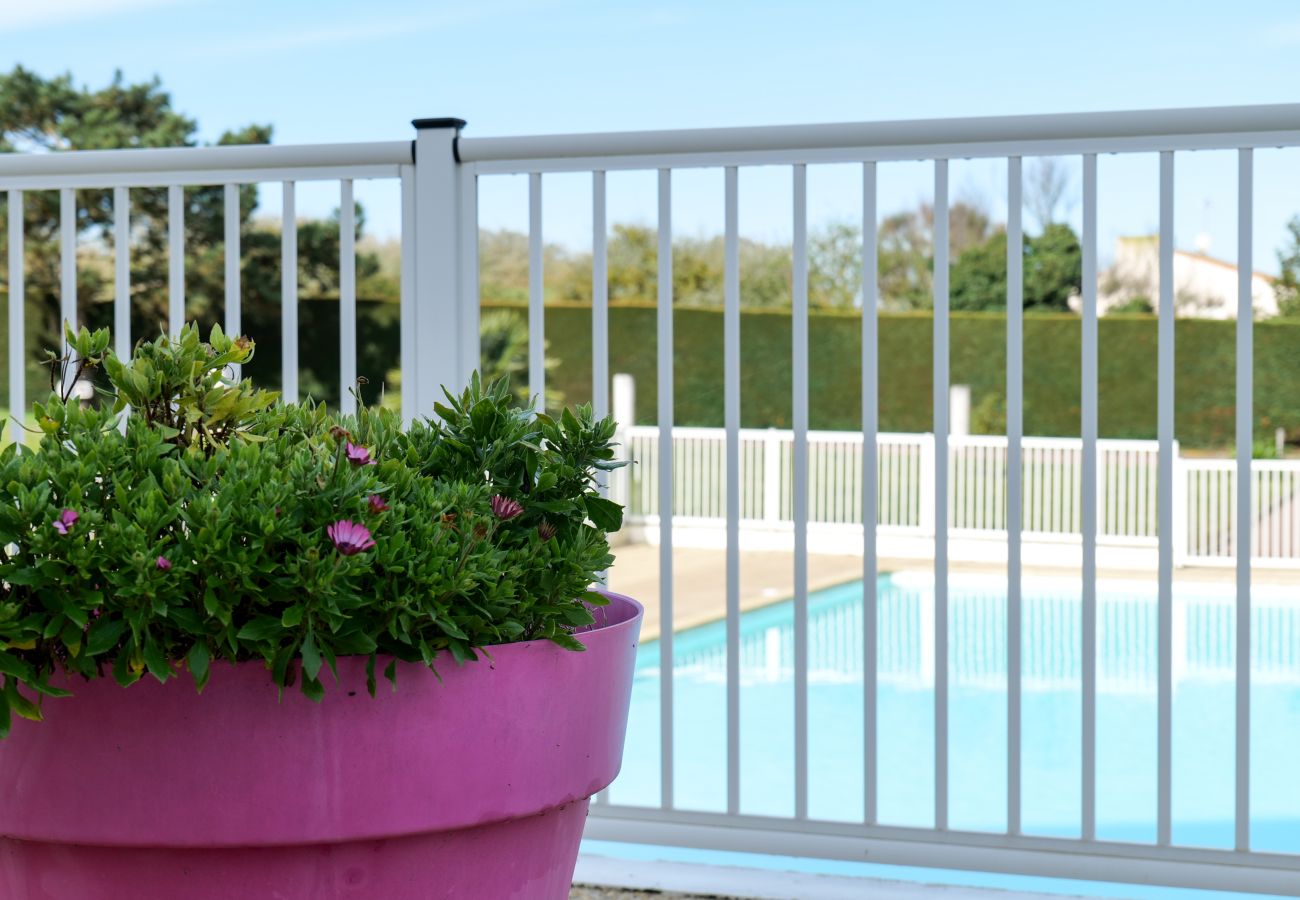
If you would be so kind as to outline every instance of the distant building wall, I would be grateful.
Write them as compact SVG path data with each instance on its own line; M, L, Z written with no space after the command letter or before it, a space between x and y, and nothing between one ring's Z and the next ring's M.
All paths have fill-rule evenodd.
M1219 319L1234 319L1237 311L1238 271L1236 265L1204 254L1175 250L1173 256L1176 314L1180 316ZM1098 300L1099 312L1104 314L1111 309L1137 298L1147 298L1153 307L1157 306L1160 289L1158 241L1157 236L1122 237L1117 240L1114 264L1101 276ZM1257 317L1265 318L1278 314L1278 301L1273 277L1256 271L1252 276L1252 303Z

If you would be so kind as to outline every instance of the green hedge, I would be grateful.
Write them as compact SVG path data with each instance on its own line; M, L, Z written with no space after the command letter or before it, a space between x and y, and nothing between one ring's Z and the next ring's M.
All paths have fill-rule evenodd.
M339 335L338 303L334 300L310 300L299 304L299 375L301 392L335 405L340 396ZM358 297L357 305L358 373L369 380L360 390L366 402L376 403L385 387L386 374L397 367L400 353L400 307L395 303ZM255 359L242 370L260 386L277 390L281 387L282 331L279 309L260 306L244 309L241 326L257 343ZM40 363L46 349L39 325L44 309L30 297L25 312L27 361L26 388L28 403L46 398L49 388L49 370ZM8 404L8 339L7 316L0 321L0 408ZM112 304L97 304L81 309L81 322L88 327L112 327ZM157 335L158 324L137 318L132 323L132 337L150 339ZM0 289L0 316L7 307L7 294ZM211 319L199 322L205 335L213 323Z
M1176 435L1186 446L1223 447L1233 443L1235 398L1235 322L1187 319L1176 322ZM1156 422L1156 318L1114 316L1099 321L1099 430L1104 438L1154 438ZM1025 433L1048 436L1079 435L1080 320L1072 315L1032 315L1025 318ZM932 317L927 313L882 314L879 326L880 428L889 431L929 431L932 423ZM810 422L812 429L859 429L861 317L853 312L815 311L810 315ZM744 427L789 427L791 415L791 340L789 311L747 310L741 315L741 414ZM723 317L720 309L674 309L674 405L677 424L719 427L723 413ZM951 383L970 384L976 425L1001 433L1005 386L1005 315L997 313L955 313L951 319L950 354ZM1254 326L1256 439L1270 439L1276 426L1300 432L1300 322L1269 321ZM610 309L611 372L630 372L637 381L637 422L656 421L656 310L648 305L619 305ZM552 379L570 403L590 398L591 334L590 307L565 304L546 309L547 354L559 361Z
M1188 447L1225 447L1233 444L1235 399L1235 322L1187 319L1176 322L1176 436ZM1113 316L1099 320L1099 429L1104 438L1154 438L1156 417L1156 319L1148 316ZM1032 315L1025 318L1025 433L1050 436L1078 436L1080 380L1080 322L1071 315ZM882 314L880 322L880 429L919 432L931 430L932 320L928 313ZM818 310L810 314L810 424L814 429L849 430L860 427L860 317L854 312ZM742 424L748 427L789 427L791 417L790 312L764 309L742 311ZM674 310L675 419L681 425L719 426L723 415L723 317L720 309L678 308ZM951 318L950 357L951 382L971 385L976 429L1002 433L1005 371L1005 316L997 313L954 313ZM1270 440L1277 426L1300 434L1300 321L1266 321L1254 326L1256 440ZM620 304L610 309L611 372L628 372L637 379L637 422L656 421L656 312L652 304ZM555 304L546 309L547 354L558 362L551 380L570 403L591 398L591 322L589 305ZM338 332L336 303L303 303L300 346L303 387L330 401L337 400ZM359 302L359 372L370 380L363 393L373 403L398 354L398 308L391 303ZM261 346L247 373L269 387L279 387L279 316L254 322L246 314L244 325ZM33 364L29 365L28 396L40 396L46 376ZM7 365L0 365L0 406L7 400ZM508 310L526 319L524 307L487 305ZM7 359L7 334L0 344L0 359Z

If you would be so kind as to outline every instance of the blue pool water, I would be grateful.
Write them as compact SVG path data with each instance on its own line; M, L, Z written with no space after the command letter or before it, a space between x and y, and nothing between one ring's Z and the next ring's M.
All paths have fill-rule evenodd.
M1185 845L1231 848L1233 842L1235 614L1232 587L1223 585L1177 584L1174 597L1173 840ZM1097 822L1100 839L1146 842L1156 840L1156 599L1154 582L1103 582L1098 585ZM1078 836L1080 829L1080 594L1077 580L1025 578L1023 592L1023 829L1028 834ZM954 574L949 587L950 757L950 827L995 833L1006 828L1006 707L1005 580ZM879 820L885 825L933 825L933 585L928 576L909 573L879 578L878 675ZM1255 588L1252 634L1251 840L1255 850L1300 853L1300 590ZM809 600L809 814L816 819L859 822L863 814L862 586L856 582L816 593ZM741 812L786 817L794 812L793 606L788 600L741 616ZM674 657L674 803L679 809L725 810L725 624L719 622L676 634ZM639 650L624 768L609 797L615 803L655 806L659 803L659 645L648 641Z

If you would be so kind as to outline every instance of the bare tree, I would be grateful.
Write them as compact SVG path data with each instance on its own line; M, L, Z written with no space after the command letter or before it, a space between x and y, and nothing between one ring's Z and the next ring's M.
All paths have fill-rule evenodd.
M1024 199L1031 215L1035 219L1040 230L1057 221L1059 211L1061 219L1068 215L1073 205L1066 197L1071 181L1069 170L1062 160L1056 157L1040 157L1033 161L1026 172L1024 188Z

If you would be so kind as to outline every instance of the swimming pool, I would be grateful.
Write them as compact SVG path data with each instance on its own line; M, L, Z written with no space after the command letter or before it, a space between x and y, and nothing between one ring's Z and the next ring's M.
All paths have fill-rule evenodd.
M1191 846L1233 847L1234 594L1228 585L1176 583L1174 592L1173 841ZM1097 831L1100 839L1153 843L1156 835L1156 591L1154 582L1098 583L1097 736ZM1080 833L1080 593L1077 580L1025 578L1023 584L1023 830L1028 834L1076 836ZM998 832L1006 828L1006 705L1005 580L954 573L949 587L950 754L950 828ZM878 813L881 824L929 827L933 824L933 582L926 574L883 575L878 582ZM1251 837L1254 850L1300 853L1300 637L1300 591L1258 587L1253 592L1252 648ZM809 598L809 815L817 820L860 821L863 814L863 744L862 589L860 581L815 593ZM787 600L741 616L741 813L790 817L794 812L793 605ZM718 622L676 634L674 650L674 804L683 810L724 811L726 799L725 623ZM614 804L659 805L659 646L649 641L640 647L623 771L609 793Z

